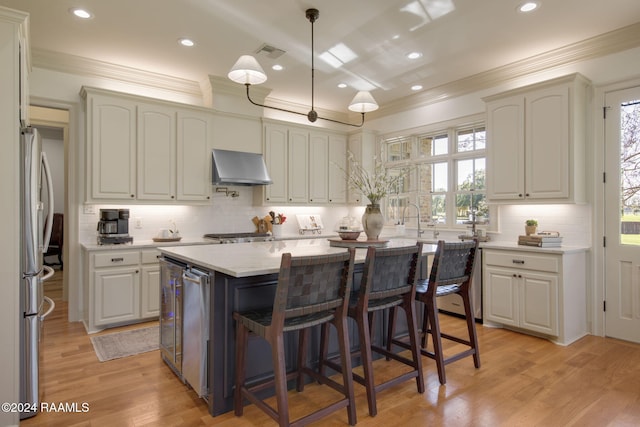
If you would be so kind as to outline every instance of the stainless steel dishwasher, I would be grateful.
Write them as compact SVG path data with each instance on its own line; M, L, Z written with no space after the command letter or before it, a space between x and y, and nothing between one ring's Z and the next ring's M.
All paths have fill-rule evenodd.
M209 330L209 307L210 277L209 272L201 270L195 267L188 267L183 272L182 280L183 284L183 326L182 337L183 341L182 356L182 377L196 392L199 396L206 399L208 391L208 352Z

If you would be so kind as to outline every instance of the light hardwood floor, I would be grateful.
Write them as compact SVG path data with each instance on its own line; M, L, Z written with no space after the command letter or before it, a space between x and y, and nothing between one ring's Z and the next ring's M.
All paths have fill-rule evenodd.
M373 418L368 415L364 388L355 383L358 426L640 426L640 345L612 339L588 336L568 347L557 346L543 339L478 325L482 367L475 370L471 357L447 366L447 385L440 386L433 360L424 358L426 389L424 394L417 394L414 380L378 394L378 415ZM46 293L56 299L57 307L45 324L43 380L44 401L54 403L88 403L87 413L44 412L20 424L26 426L269 426L276 424L252 405L247 406L243 417L235 417L232 412L215 418L209 415L205 404L164 365L157 351L102 363L98 361L88 335L80 323L67 323L67 304L60 300L61 292L58 281L46 286ZM290 404L293 419L316 405L336 396L328 388L311 384L300 394L290 391ZM315 425L348 426L345 411L341 411ZM380 360L374 364L379 376L396 369L395 362ZM462 320L445 316L444 327L453 332L465 328Z

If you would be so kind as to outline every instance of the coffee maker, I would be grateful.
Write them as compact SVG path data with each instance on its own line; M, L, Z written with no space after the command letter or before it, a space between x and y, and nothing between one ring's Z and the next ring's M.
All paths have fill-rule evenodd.
M97 228L98 234L97 241L99 245L110 244L116 244L129 243L133 242L133 237L129 236L129 229L128 225L129 219L129 209L100 209L100 219Z

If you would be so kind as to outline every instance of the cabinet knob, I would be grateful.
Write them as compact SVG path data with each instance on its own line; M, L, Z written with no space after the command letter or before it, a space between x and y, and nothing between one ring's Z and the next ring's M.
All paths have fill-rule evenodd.
M133 194L130 195L131 198L135 198L135 195Z
M520 192L518 195L519 198L522 198L523 196L522 192L521 194Z
M526 193L525 196L528 197L531 195L528 193Z
M172 194L171 199L175 199L175 196L173 195Z

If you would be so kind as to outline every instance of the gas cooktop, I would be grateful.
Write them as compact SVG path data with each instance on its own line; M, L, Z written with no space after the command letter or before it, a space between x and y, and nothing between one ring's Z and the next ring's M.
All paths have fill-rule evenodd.
M245 232L243 233L215 233L205 234L203 237L210 240L215 243L219 243L223 244L232 243L255 242L269 241L274 240L273 236L267 233L259 233Z

